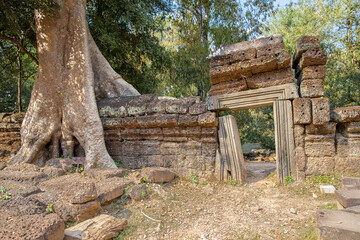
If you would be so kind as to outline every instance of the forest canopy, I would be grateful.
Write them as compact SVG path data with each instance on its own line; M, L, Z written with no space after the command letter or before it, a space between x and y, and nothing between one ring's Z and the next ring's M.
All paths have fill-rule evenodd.
M296 39L304 35L317 36L328 56L327 71L325 82L325 96L331 98L331 107L360 105L360 4L358 0L306 0L288 4L280 8L275 0L249 0L245 1L233 0L151 0L147 1L131 0L87 0L87 20L93 37L100 50L110 64L126 81L130 83L142 94L151 93L176 97L199 96L204 100L210 87L209 64L206 57L221 46L272 34L282 34L288 51L293 52ZM50 15L57 6L52 0L0 0L0 112L10 112L25 111L29 102L32 86L35 80L38 66L35 25L34 20L34 9L40 9ZM262 135L258 140L256 132L260 128L270 126L262 120L272 118L271 109L261 109L256 113L250 110L236 113L239 121L246 124L249 133L254 132L253 136L248 136L242 141L258 141L268 143L272 139Z

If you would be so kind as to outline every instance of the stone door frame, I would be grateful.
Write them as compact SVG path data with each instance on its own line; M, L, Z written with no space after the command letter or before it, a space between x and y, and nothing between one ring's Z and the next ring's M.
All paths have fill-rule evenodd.
M268 106L273 106L275 131L276 155L277 168L279 181L283 182L285 178L291 175L295 178L296 169L296 165L294 157L295 147L293 127L293 121L292 104L291 100L298 97L298 92L295 83L291 83L282 85L233 93L221 95L212 96L207 99L208 109L212 111L233 110L240 110Z

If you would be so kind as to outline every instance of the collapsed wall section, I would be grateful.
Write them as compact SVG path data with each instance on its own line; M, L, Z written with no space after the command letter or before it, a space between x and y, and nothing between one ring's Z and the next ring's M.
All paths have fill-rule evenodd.
M129 168L140 168L148 166L157 167L167 167L172 169L180 176L188 177L192 174L204 178L212 178L214 171L216 150L218 149L217 131L218 119L215 113L208 111L205 103L200 102L200 98L196 97L182 98L178 99L157 97L154 95L141 95L141 96L113 98L101 100L98 104L99 112L103 123L105 135L105 140L108 151L114 160L120 160L124 167Z
M15 154L18 150L21 144L20 133L21 124L24 117L24 113L8 114L10 113L0 113L0 166L2 162L8 162L11 156Z

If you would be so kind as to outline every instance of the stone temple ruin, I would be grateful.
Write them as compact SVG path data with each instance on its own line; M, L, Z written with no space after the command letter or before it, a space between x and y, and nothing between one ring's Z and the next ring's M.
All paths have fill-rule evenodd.
M24 115L0 113L0 181L10 186L18 186L9 190L15 197L14 201L5 202L0 211L0 221L7 221L10 215L18 217L20 226L26 226L30 222L43 231L29 233L36 238L41 235L47 239L61 239L64 235L64 221L83 221L96 215L102 206L124 194L124 188L134 183L138 183L145 177L150 182L166 182L174 178L174 174L163 168L168 168L180 176L187 178L194 175L202 179L234 180L242 184L246 178L246 174L238 129L234 117L230 116L219 117L219 112L225 110L238 110L272 105L274 113L277 171L280 182L290 175L300 181L311 175L352 174L360 172L360 106L339 108L330 110L330 100L324 97L324 81L326 70L325 66L327 57L320 46L319 40L315 37L304 36L297 40L294 56L287 53L281 36L270 36L223 47L209 57L210 65L211 88L206 102L201 102L199 97L178 98L160 97L151 94L132 97L109 98L98 102L99 113L103 123L106 144L108 151L114 160L120 160L124 168L133 169L145 168L141 174L123 178L127 173L122 169L87 171L85 175L66 175L63 164L71 169L73 162L69 160L50 159L42 169L30 164L5 166L11 157L20 148L20 128ZM101 215L66 230L64 239L79 239L74 236L83 231L96 235L103 226L113 226L110 236L116 236L126 224L126 220L121 220L107 216ZM82 148L78 144L75 148L75 157L85 157ZM0 232L0 236L6 236L19 227L11 225L5 232ZM53 208L57 214L45 214L49 207ZM28 206L18 210L16 204ZM3 209L14 209L10 214ZM48 226L42 226L40 222L47 222ZM149 170L145 167L156 167Z
M275 129L277 164L277 169L280 181L290 175L300 180L304 180L306 176L315 174L354 173L360 171L360 106L342 108L338 108L331 111L329 99L324 97L324 81L326 70L325 66L327 57L321 48L317 37L304 36L297 40L294 56L287 53L281 36L271 36L222 47L209 57L210 65L211 89L206 103L195 97L177 99L152 95L146 95L105 99L98 103L99 112L104 126L106 145L111 156L116 160L120 160L125 168L158 167L168 167L180 176L189 177L192 173L201 178L233 179L242 183L245 178L245 168L235 121L230 116L218 117L218 112L224 110L237 110L267 106L273 106L275 119ZM0 114L1 159L7 159L19 148L19 133L22 115ZM76 155L83 156L82 148L77 147Z

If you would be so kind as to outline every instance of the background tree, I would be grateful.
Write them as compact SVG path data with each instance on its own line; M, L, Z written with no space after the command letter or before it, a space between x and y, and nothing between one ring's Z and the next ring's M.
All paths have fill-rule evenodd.
M296 39L303 35L318 36L323 47L328 55L327 74L325 81L325 96L330 98L332 108L336 107L345 106L360 105L360 4L358 0L323 0L311 1L307 0L305 1L300 1L296 4L291 4L285 8L278 11L266 26L264 31L267 35L276 34L282 34L284 38L285 44L289 51L293 52Z

